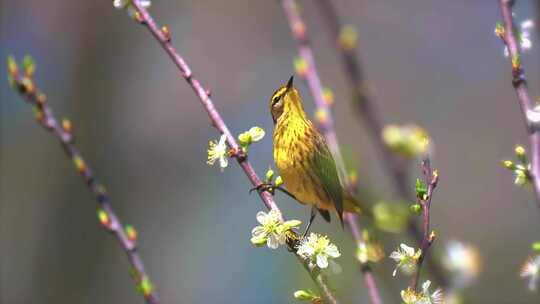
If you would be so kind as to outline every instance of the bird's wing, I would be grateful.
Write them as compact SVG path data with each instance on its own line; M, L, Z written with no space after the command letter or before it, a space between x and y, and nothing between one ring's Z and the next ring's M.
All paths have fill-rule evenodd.
M315 154L313 160L313 167L316 175L320 180L326 192L333 202L342 224L343 224L343 191L337 171L335 162L323 136L316 131L315 142Z

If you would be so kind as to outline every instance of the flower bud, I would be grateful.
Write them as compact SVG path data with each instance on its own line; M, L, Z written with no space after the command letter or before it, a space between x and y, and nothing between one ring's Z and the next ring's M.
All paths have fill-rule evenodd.
M294 298L298 300L309 301L315 298L316 296L311 291L307 290L298 290L294 292Z
M250 129L248 132L251 137L251 141L254 142L256 142L260 140L265 136L265 130L261 128L256 126L251 128Z
M283 184L283 180L281 176L277 176L274 183L276 187L278 187L282 185Z
M271 182L274 176L274 172L270 167L266 173L266 176L265 177L267 182Z

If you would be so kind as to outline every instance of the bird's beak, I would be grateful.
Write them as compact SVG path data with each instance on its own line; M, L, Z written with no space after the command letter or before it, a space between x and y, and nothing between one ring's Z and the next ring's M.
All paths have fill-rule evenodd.
M294 76L291 76L286 85L286 88L288 92L292 87L293 85L293 80Z

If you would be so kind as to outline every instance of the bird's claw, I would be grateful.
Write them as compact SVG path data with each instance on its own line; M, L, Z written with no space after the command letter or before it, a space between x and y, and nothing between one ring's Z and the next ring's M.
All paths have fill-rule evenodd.
M300 202L292 193L285 189L281 186L276 186L275 184L269 183L262 183L257 186L250 189L249 191L250 195L256 189L259 194L265 191L269 192L272 196L273 195L275 194L275 190L278 190L287 195L293 199Z
M274 195L276 187L274 184L270 183L262 183L254 187L249 190L250 195L256 189L259 194L265 191L269 192L272 195Z

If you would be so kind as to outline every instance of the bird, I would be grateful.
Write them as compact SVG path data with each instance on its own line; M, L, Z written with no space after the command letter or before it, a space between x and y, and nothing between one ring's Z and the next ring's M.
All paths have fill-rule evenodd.
M273 142L273 155L275 164L285 186L286 190L281 189L302 204L312 206L310 219L306 230L306 234L318 211L327 222L331 221L330 212L335 210L343 227L343 212L362 213L362 209L340 182L335 161L331 153L325 138L314 124L308 117L303 107L302 99L299 92L293 85L293 76L291 76L287 83L276 90L269 100L269 108L274 125Z

